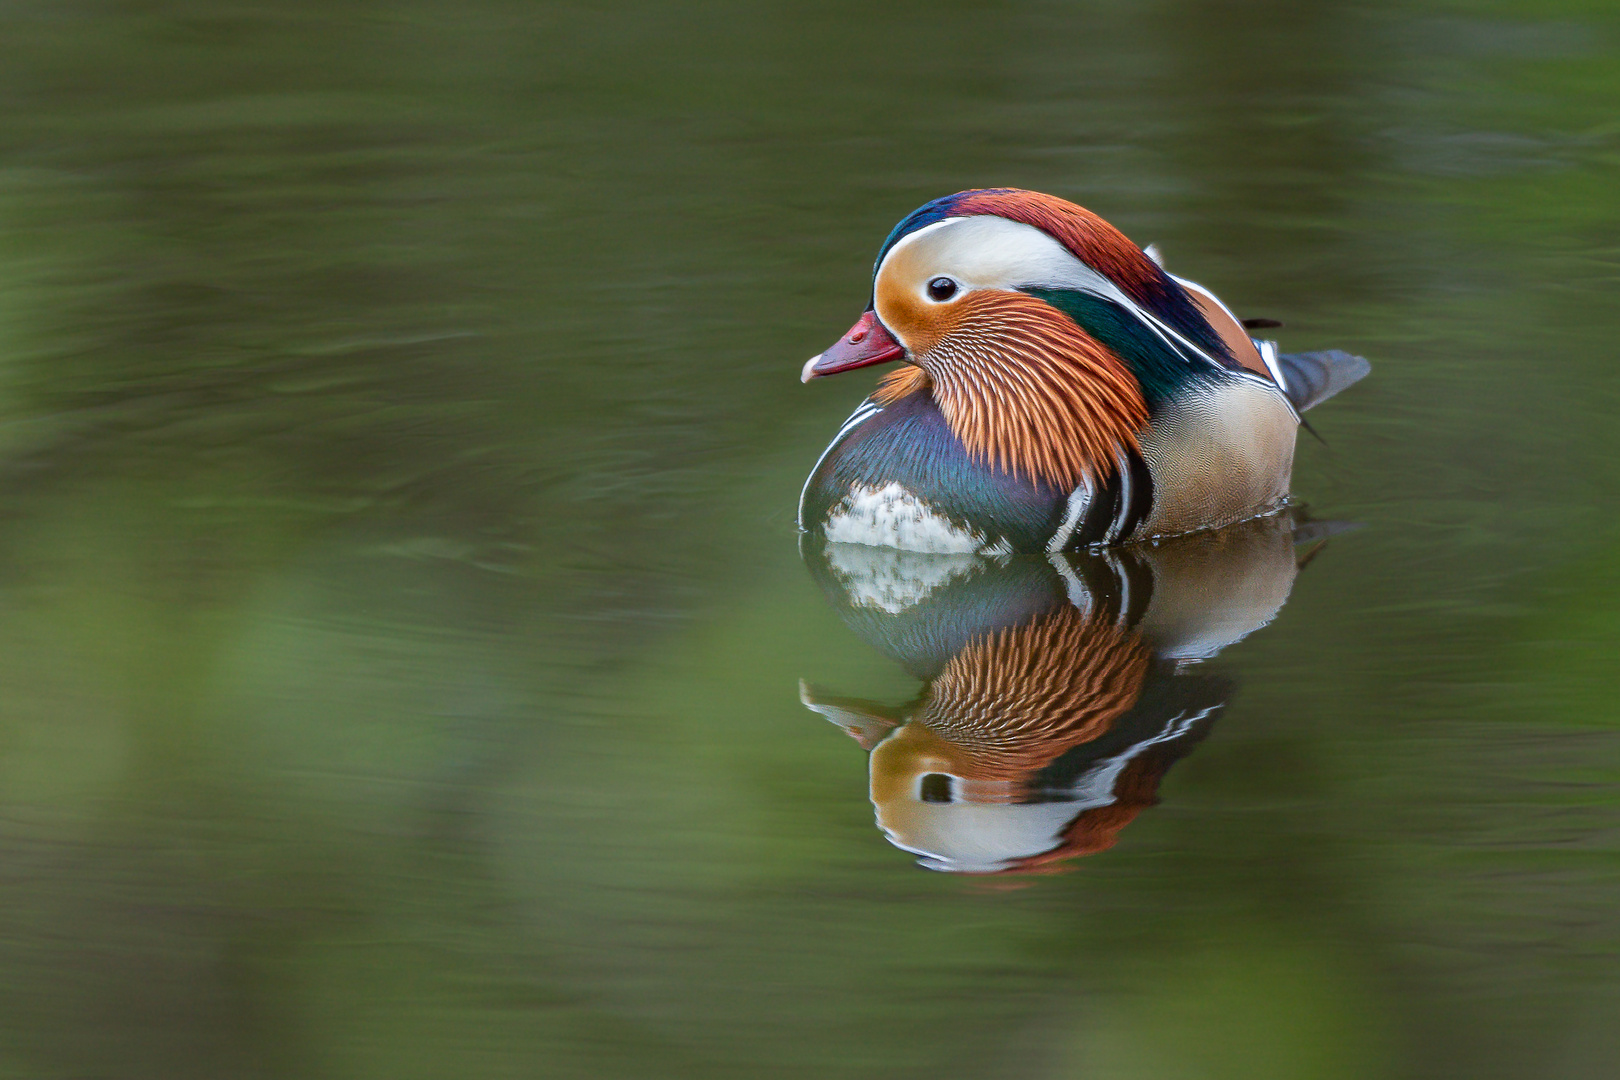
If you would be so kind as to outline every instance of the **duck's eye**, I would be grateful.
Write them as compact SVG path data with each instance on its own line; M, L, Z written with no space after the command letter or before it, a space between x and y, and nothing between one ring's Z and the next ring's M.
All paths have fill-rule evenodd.
M942 302L948 300L957 292L958 286L955 281L947 277L937 277L928 282L927 289L929 297L936 302Z

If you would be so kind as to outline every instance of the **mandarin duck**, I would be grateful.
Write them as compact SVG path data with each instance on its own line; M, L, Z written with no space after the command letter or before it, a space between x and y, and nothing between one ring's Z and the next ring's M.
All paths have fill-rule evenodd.
M1123 829L1157 801L1159 784L1170 767L1205 738L1234 688L1230 679L1201 672L1195 665L1270 622L1287 600L1299 568L1338 525L1298 522L1286 513L1164 543L1051 555L1043 559L915 552L844 543L807 545L805 561L835 607L856 633L925 684L914 700L899 707L821 693L800 681L801 703L836 724L868 751L869 792L879 827L892 844L916 855L928 869L975 874L1048 872L1115 845Z
M1092 212L1057 197L1019 189L976 189L940 198L912 212L895 227L878 251L869 308L841 340L803 365L803 381L890 361L902 362L850 416L817 461L800 495L799 528L830 540L930 552L1054 552L1161 538L1274 513L1287 503L1299 414L1364 377L1368 362L1340 350L1280 355L1274 342L1251 339L1244 325L1207 289L1166 273L1156 258Z

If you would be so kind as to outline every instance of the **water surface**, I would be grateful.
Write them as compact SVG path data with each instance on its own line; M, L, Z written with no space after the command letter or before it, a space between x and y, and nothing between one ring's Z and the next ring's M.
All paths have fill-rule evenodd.
M670 5L86 3L0 8L0 683L0 1068L22 1077L1225 1077L1583 1078L1611 1075L1620 1000L1620 539L1614 343L1620 336L1620 22L1604 5L1547 3ZM852 630L800 560L792 507L814 455L871 383L859 373L800 387L798 366L849 325L866 300L870 257L893 222L922 201L963 187L1008 184L1080 200L1248 314L1283 319L1283 348L1345 347L1373 360L1373 376L1311 415L1326 444L1302 439L1294 486L1315 520L1352 522L1294 577L1276 616L1177 675L1220 690L1221 711L1111 842L1032 875L931 873L879 831L863 749L801 703L800 688L904 710L928 682Z

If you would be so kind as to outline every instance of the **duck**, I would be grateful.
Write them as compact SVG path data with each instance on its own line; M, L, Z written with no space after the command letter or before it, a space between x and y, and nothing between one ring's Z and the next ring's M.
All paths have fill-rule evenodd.
M803 383L879 364L898 362L843 423L816 462L800 493L798 525L825 540L930 553L1052 553L1153 541L1277 513L1289 504L1296 435L1304 412L1365 377L1369 362L1339 349L1286 355L1248 330L1280 323L1241 320L1211 291L1165 271L1156 249L1139 247L1100 216L1063 198L1018 188L983 188L936 198L903 218L883 242L874 263L870 304L846 334L802 366Z
M878 828L887 840L929 870L976 875L1056 873L1118 844L1123 830L1158 801L1160 784L1170 767L1196 749L1219 721L1237 687L1231 676L1207 671L1206 662L1277 619L1305 566L1352 523L1308 520L1293 506L1282 513L1152 544L1032 556L927 553L849 543L806 545L802 552L811 575L848 628L922 685L909 701L898 704L830 693L800 678L800 704L847 734L867 753L869 794Z

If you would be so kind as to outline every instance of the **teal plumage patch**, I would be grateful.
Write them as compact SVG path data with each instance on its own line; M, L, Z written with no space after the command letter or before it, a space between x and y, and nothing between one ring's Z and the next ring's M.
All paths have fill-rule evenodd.
M1219 375L1224 369L1209 360L1172 347L1150 326L1115 302L1078 290L1027 288L1024 292L1044 301L1062 312L1121 359L1137 379L1151 412L1164 402L1174 397L1192 381Z

